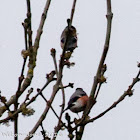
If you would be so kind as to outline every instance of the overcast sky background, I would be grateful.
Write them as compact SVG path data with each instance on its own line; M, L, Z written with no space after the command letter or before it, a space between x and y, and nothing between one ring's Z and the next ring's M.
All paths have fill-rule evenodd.
M114 15L113 19L111 39L109 52L106 60L107 68L105 75L107 78L107 83L102 86L101 91L98 97L97 103L92 110L90 116L96 116L107 108L122 95L138 72L137 63L140 59L140 0L118 0L116 1L112 1L112 11ZM74 17L73 24L77 29L78 35L78 47L74 52L71 61L76 62L75 66L69 69L65 68L63 80L64 86L71 82L75 83L73 89L66 89L66 103L77 87L82 87L87 94L89 95L93 82L93 78L96 73L99 62L102 52L105 40L106 28L106 1L92 0L85 1L79 0L77 3ZM0 89L5 96L9 99L16 91L18 83L18 77L19 77L23 60L21 56L21 50L24 49L24 32L21 24L26 16L26 1L13 0L15 1L3 0L0 5L0 20L1 18L0 27ZM87 125L84 133L83 140L101 140L105 139L112 140L140 140L140 113L139 109L140 103L140 82L133 88L135 89L133 97L127 98L114 109L98 120L91 124ZM48 73L55 68L50 54L50 48L55 48L57 52L57 59L58 61L61 53L60 42L60 36L62 31L66 25L66 19L69 18L73 0L52 0L51 4L45 24L43 34L41 38L40 46L37 59L37 65L31 86L36 91L37 88L42 88L46 81L45 77L47 72ZM18 138L21 140L24 139L26 134L32 129L45 107L45 102L39 97L36 102L31 105L36 111L34 116L28 117L22 117L20 114L19 125L19 133L24 134ZM31 0L32 8L32 16L33 38L35 38L36 33L40 20L41 14L43 10L46 0ZM57 124L57 119L50 110L50 112L44 122L44 126L47 132L53 133L53 127ZM13 123L8 127L1 125L0 128L0 139L5 140L9 140L13 139L13 136L6 137L1 133L8 133L13 134ZM56 97L53 106L59 114L60 109L59 105L61 104L61 92L59 92ZM50 97L52 90L53 82L43 92L47 99ZM58 140L67 140L67 132L65 131L59 133ZM42 136L37 136L32 138L34 140L38 140L42 138ZM21 103L25 98L24 94L20 99ZM77 117L77 115L69 112L72 117ZM37 134L41 129L39 128ZM35 96L36 92L33 93Z

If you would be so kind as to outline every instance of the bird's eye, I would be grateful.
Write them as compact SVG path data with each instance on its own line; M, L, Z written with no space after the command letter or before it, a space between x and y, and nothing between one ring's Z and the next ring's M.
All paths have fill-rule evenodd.
M65 39L63 37L61 40L61 43L64 43L65 41Z
M73 43L76 43L77 41L77 37L73 37L72 40Z

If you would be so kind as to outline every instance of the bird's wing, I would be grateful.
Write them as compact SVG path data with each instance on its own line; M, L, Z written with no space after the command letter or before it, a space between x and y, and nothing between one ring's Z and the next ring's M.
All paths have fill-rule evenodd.
M72 103L76 101L80 98L78 96L74 96L76 97L72 98L69 100L67 108L62 112L64 112L69 109L73 106L74 106L74 103Z
M71 98L68 103L68 109L74 105L74 101L75 103L79 98L79 96L74 96L76 97Z

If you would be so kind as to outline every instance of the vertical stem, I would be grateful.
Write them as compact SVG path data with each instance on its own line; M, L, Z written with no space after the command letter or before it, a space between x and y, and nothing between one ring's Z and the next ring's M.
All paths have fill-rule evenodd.
M110 39L111 31L112 20L113 14L111 8L111 0L106 0L107 4L107 14L106 16L107 20L107 24L106 37L103 51L100 61L97 71L96 76L95 75L94 80L90 95L87 105L82 117L83 121L90 112L91 109L96 102L95 99L96 94L95 96L95 94L99 83L98 81L98 77L99 79L101 75L101 71L105 61L109 48ZM78 138L80 136L81 139L84 131L85 124L84 126L80 126L80 130L78 132L78 136L79 134Z
M77 0L74 0L73 3L72 10L71 10L70 23L70 27L72 23L75 10L75 8Z
M101 70L104 64L109 48L110 38L111 32L112 20L113 14L111 10L111 0L107 0L107 14L106 16L107 20L107 24L106 37L103 51L99 65L97 70L96 77L95 75L94 80L90 95L90 99L89 99L86 111L83 113L88 114L89 114L90 111L93 105L94 105L95 95L96 90L99 83L98 80L99 77L100 79L101 71Z
M18 140L18 115L19 114L15 115L14 120L14 140ZM14 112L16 112L18 108L18 93L20 89L22 81L21 77L19 77L19 81L18 88L16 94L16 100L14 104Z
M29 26L27 29L24 25L24 29L25 43L25 48L27 51L28 47L29 44L29 47L33 46L32 45L32 36L31 21L31 11L30 0L25 1L27 2L27 17L29 21ZM27 58L24 58L23 66L22 67L21 74L19 78L19 82L18 89L16 93L16 97L14 105L14 111L16 112L18 108L18 94L20 91L21 86L23 79L23 75L24 71ZM18 140L18 115L19 114L15 115L14 124L14 140ZM28 35L28 44L27 46L27 33Z
M28 34L28 41L29 47L32 47L32 29L31 16L31 7L30 0L27 0L27 17L29 21Z
M84 126L80 126L80 130L76 133L76 139L74 140L82 140L82 138L85 126L83 125Z
M65 92L63 88L61 89L62 91L62 105L59 117L58 123L56 127L55 128L54 134L57 134L61 128L61 122L63 121L61 121L63 113L63 112L65 105ZM56 57L56 52L52 55L53 59L55 68L57 79L58 77L58 71ZM54 135L52 139L53 140L55 140L57 136L58 135ZM62 88L63 86L63 84L61 80L60 85Z
M18 113L15 117L14 122L14 140L18 140ZM17 109L18 105L19 104L15 103L14 108L15 112Z

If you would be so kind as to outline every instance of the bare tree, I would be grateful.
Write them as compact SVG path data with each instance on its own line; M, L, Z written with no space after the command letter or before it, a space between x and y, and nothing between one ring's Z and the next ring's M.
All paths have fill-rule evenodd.
M33 88L29 88L31 83L34 75L34 70L36 66L36 61L38 50L40 45L40 41L43 30L44 24L47 17L48 11L52 0L47 0L41 18L39 26L37 32L35 40L33 42L32 35L32 20L31 7L30 0L26 0L27 2L27 17L22 24L24 30L25 48L22 52L23 60L23 64L21 68L21 73L18 80L18 85L17 90L13 96L7 101L6 97L1 94L0 99L3 104L0 108L0 116L4 115L4 112L8 111L6 118L0 120L0 123L6 123L9 121L14 121L14 133L16 137L13 138L16 140L18 139L18 123L19 125L18 119L20 114L27 116L34 115L34 109L27 107L34 102L40 95L46 103L44 110L40 116L36 123L25 139L26 140L32 139L33 135L37 130L40 126L42 129L42 136L44 140L52 139L53 140L57 139L57 135L54 135L53 138L49 138L46 134L45 127L44 129L43 123L44 119L47 119L48 111L51 109L58 120L57 124L54 128L54 134L56 134L64 128L69 132L68 137L70 140L74 139L81 140L86 126L90 123L94 123L94 121L102 117L114 108L128 96L131 97L133 94L133 88L136 83L140 81L140 69L135 78L133 78L132 82L125 91L120 98L111 105L105 110L95 117L89 116L91 110L97 102L97 98L100 92L102 84L106 82L106 79L104 75L107 69L107 65L105 62L109 48L113 15L111 5L111 0L106 0L107 10L106 19L107 17L107 22L106 37L104 47L97 71L96 75L95 75L93 83L88 102L86 108L83 113L82 117L77 120L72 120L69 114L64 112L65 106L65 91L64 89L69 87L73 88L74 83L70 83L64 86L62 82L64 66L70 67L74 65L70 61L71 55L74 51L68 51L66 47L68 43L71 33L71 29L77 0L74 0L71 11L71 16L67 18L68 23L67 30L66 39L60 59L59 65L56 58L56 51L53 47L51 50L51 54L54 64L54 69L50 73L46 75L46 82L41 89L37 89L36 95L30 98L33 92ZM59 90L63 91L62 92L62 101L61 110L59 114L55 111L52 105L56 95ZM44 89L54 81L55 83L52 89L51 93L52 93L50 98L47 100L43 94ZM26 95L24 102L20 103L19 100L20 97L24 92ZM28 67L28 69L26 77L24 73L25 67ZM11 105L14 105L14 110L11 110ZM65 114L65 120L61 117ZM140 62L137 67L140 68ZM25 92L26 89L28 89L28 93ZM28 66L26 63L28 60Z

